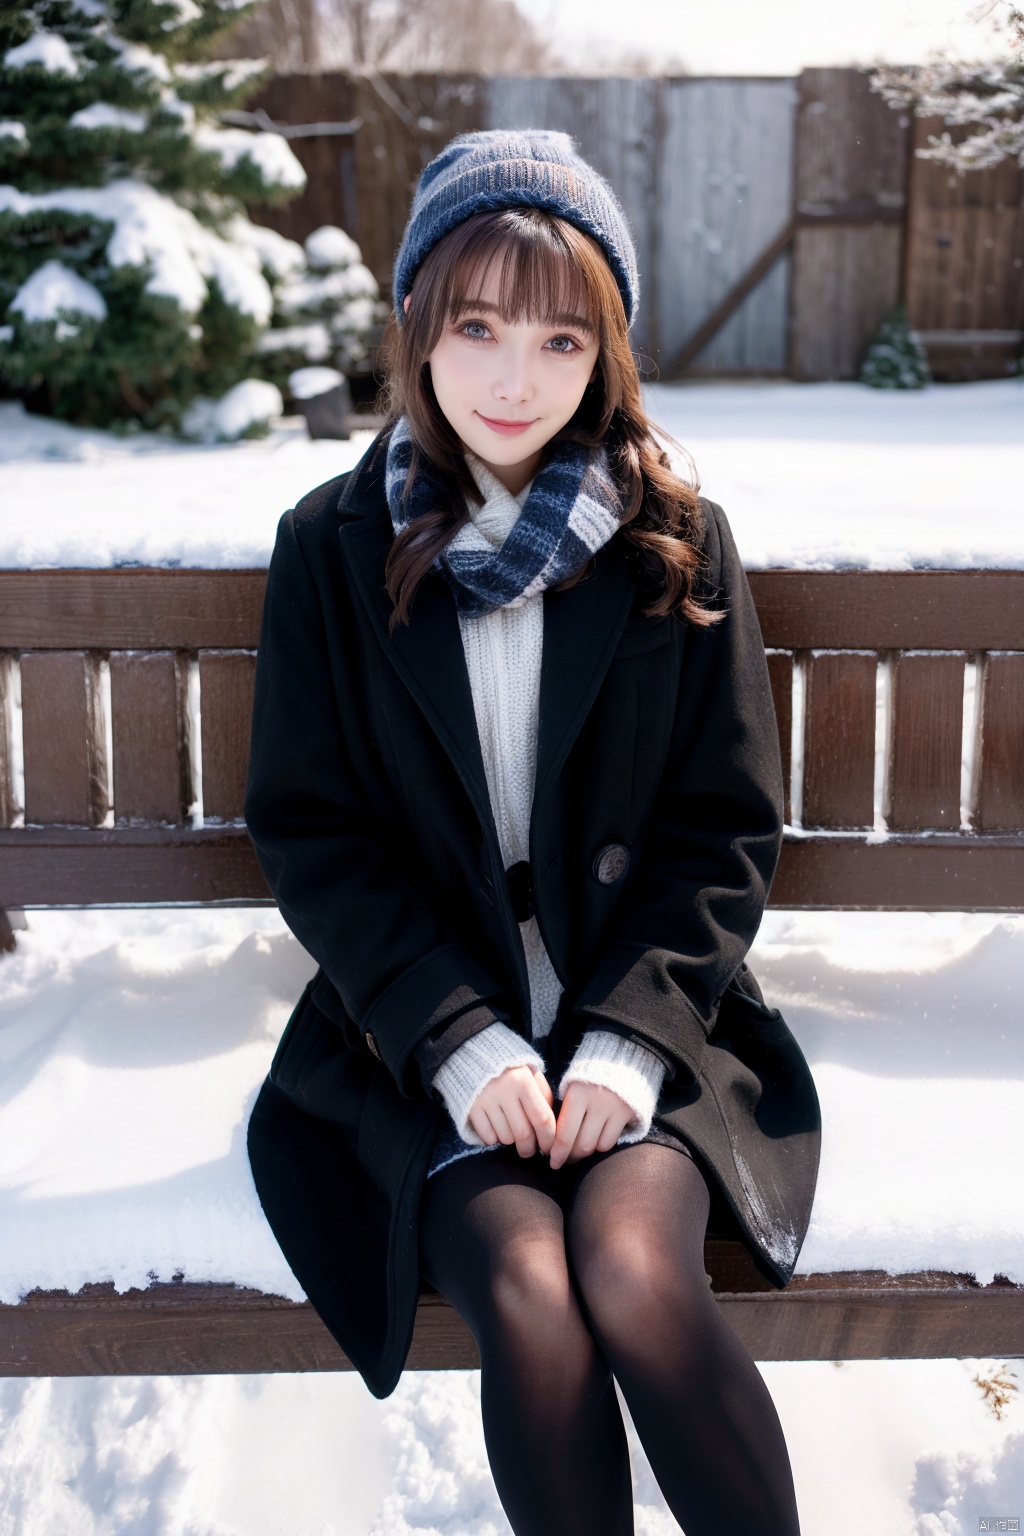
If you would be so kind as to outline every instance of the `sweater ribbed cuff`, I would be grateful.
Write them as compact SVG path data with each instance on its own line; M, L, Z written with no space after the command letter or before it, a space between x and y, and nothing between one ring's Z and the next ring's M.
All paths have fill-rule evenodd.
M585 1033L559 1085L558 1094L563 1099L570 1083L580 1082L608 1088L628 1105L635 1117L619 1137L619 1144L629 1144L643 1139L649 1131L665 1073L665 1066L655 1054L637 1042L608 1031L592 1030Z
M526 1066L544 1072L543 1058L522 1037L502 1023L495 1022L471 1037L456 1048L434 1075L431 1085L439 1091L462 1140L470 1146L485 1145L468 1124L468 1116L482 1089L508 1068Z

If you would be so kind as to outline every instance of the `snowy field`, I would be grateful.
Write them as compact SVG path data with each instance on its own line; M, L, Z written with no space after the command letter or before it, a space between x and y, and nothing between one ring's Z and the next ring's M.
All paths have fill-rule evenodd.
M856 384L704 384L651 386L647 394L651 416L690 451L703 491L725 507L747 566L908 568L918 566L1020 567L1024 554L1024 379L932 388L917 393L876 392ZM149 435L122 439L27 416L19 405L0 403L0 567L147 564L257 566L268 562L278 516L307 490L352 466L371 438L361 434L349 442L309 442L300 419L286 419L263 441L208 447L184 446Z
M274 911L31 913L16 954L0 961L0 1301L27 1290L112 1278L120 1289L151 1278L232 1279L296 1297L299 1293L259 1210L245 1154L245 1122L290 1007L312 966ZM1020 1180L1019 1130L1024 1114L1024 1039L1020 1034L1024 919L981 914L800 914L769 912L751 958L768 998L783 1009L813 1068L825 1120L821 1178L800 1268L943 1268L1024 1280L1024 1181ZM354 1375L0 1382L0 1536L508 1536L482 1451L475 1374L410 1374L387 1403L377 1404ZM704 491L725 505L748 566L1024 566L1024 383L1009 381L888 396L850 385L696 385L650 389L651 412L693 455ZM0 402L0 565L265 564L279 513L313 485L351 466L367 442L308 443L301 423L285 420L266 441L204 449L66 428ZM997 1419L974 1378L992 1377L1004 1362L910 1361L764 1365L792 1451L805 1536L968 1536L984 1518L1024 1519L1024 1392ZM638 1536L678 1536L637 1449L635 1471Z

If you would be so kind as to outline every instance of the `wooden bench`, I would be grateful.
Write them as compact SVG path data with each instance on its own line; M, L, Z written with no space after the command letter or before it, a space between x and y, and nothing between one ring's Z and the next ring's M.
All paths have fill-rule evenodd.
M270 899L241 819L253 672L265 578L263 570L0 571L0 908L152 903L267 903ZM769 659L787 779L787 835L770 903L785 908L1024 911L1024 571L880 573L770 571L750 574ZM116 1295L112 1285L90 1285L77 1293L33 1291L20 1305L0 1307L0 1374L37 1375L344 1369L349 1365L310 1307L237 1287L181 1282ZM857 1273L797 1276L783 1293L766 1287L739 1244L709 1239L705 1258L718 1301L755 1356L764 1360L1019 1354L1024 1340L1024 1288L999 1279L985 1287L965 1275ZM423 1297L410 1362L413 1369L476 1365L475 1344L455 1314L436 1296Z

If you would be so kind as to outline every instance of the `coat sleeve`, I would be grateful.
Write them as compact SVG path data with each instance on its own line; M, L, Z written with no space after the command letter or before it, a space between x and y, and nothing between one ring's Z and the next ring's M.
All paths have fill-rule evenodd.
M689 629L668 757L652 821L623 911L573 1007L586 1027L610 1029L646 1044L667 1062L671 1074L686 1082L699 1075L706 1043L724 993L757 932L781 846L784 802L780 750L763 643L750 591L724 513L712 503L705 503L707 579L726 615L714 627Z
M281 519L268 577L256 671L245 819L263 872L289 928L329 977L369 1049L387 1065L404 1094L423 1097L425 1090L413 1053L420 1040L458 1020L467 1036L509 1016L499 1004L502 988L484 966L448 933L401 858L394 829L386 827L354 765L342 731L320 596L296 534L295 512Z

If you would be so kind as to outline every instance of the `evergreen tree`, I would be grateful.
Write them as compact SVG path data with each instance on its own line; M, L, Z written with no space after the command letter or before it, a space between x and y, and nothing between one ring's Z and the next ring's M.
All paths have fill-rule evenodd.
M860 382L881 389L918 389L927 384L931 378L926 355L917 333L911 328L906 308L900 304L882 323L869 349L860 373Z
M305 267L301 247L248 221L243 202L278 201L301 189L306 177L283 136L220 126L218 113L240 106L263 72L262 60L209 60L211 43L247 9L248 0L15 0L0 13L0 184L0 273L0 379L32 407L81 422L177 428L187 407L198 395L218 397L253 372L259 335L272 319L274 287Z

